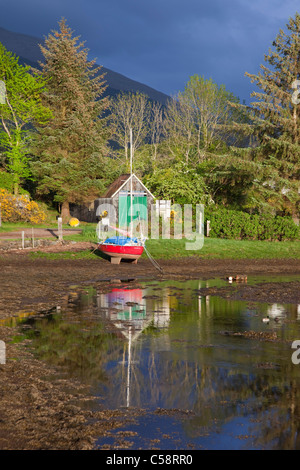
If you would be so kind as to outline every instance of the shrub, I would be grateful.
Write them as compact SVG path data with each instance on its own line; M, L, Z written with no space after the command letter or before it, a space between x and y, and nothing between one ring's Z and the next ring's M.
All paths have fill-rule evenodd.
M210 236L220 238L235 239L270 240L294 240L300 238L300 232L298 227L291 218L287 217L264 215L251 215L245 212L226 209L216 209L212 210L205 210L205 222L210 219Z
M8 192L6 189L0 188L1 219L5 222L28 222L34 224L42 223L45 220L46 216L43 210L39 206L36 202L30 200L28 196L20 195L16 196Z
M6 172L1 170L0 173L0 188L4 188L5 189L9 192L13 191L14 178L13 174L9 173Z

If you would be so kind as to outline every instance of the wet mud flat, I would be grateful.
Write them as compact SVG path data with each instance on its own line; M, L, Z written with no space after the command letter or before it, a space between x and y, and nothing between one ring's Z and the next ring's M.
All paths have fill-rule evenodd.
M52 259L43 258L31 259L29 254L37 250L13 250L9 252L0 252L0 319L14 316L20 311L31 309L35 311L44 310L63 303L66 299L70 285L96 284L99 282L117 279L154 279L158 280L169 279L185 280L192 279L201 279L224 278L238 275L295 276L299 275L299 280L292 283L262 283L258 286L250 286L246 283L240 282L234 282L224 289L218 289L218 295L224 294L260 301L265 299L270 301L283 300L289 302L299 303L300 297L300 259L286 259L270 260L266 259L238 260L207 260L194 257L158 261L164 272L157 271L148 259L141 258L136 266L128 262L122 262L119 266L112 265L107 261L95 255L85 259L76 259L76 251L91 249L91 254L97 246L89 243L79 243L69 245L57 245L53 247L46 247L38 250L40 252L51 252L68 251L74 254L74 259ZM207 294L213 294L215 289L211 289Z
M64 378L62 372L41 361L37 360L13 323L8 326L7 320L17 317L24 312L38 313L58 306L62 308L69 303L69 290L76 285L79 289L89 285L99 286L108 291L111 280L118 279L156 280L169 279L177 280L223 278L237 274L278 275L300 275L300 260L213 260L189 259L162 261L163 274L157 271L148 260L142 258L136 266L126 262L115 266L100 258L58 260L40 259L31 260L29 252L15 252L0 253L0 339L6 343L6 364L0 364L0 393L1 399L0 422L0 449L50 449L81 450L94 448L96 437L108 435L113 430L133 421L135 413L140 414L144 410L103 410L91 413L89 403L93 398L92 394L79 382ZM285 283L275 282L258 283L254 285L243 283L233 283L225 287L200 289L203 295L219 295L227 298L248 300L255 302L279 302L300 303L300 279ZM120 447L125 448L130 436L122 431L120 435ZM75 252L86 247L72 245L69 249Z

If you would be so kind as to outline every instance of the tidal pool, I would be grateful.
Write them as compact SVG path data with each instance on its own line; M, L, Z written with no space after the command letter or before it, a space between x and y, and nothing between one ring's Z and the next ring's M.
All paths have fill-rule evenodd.
M184 281L138 282L116 281L99 288L86 286L83 290L75 288L69 293L69 306L23 320L22 329L32 339L36 354L52 363L62 365L69 374L90 385L95 398L93 408L122 409L135 413L133 419L97 442L98 448L166 449L300 449L300 365L292 361L292 343L300 338L300 306L292 304L274 304L229 300L216 295L200 295L199 289L206 287L222 287L228 285L226 280L215 279L207 281ZM253 283L260 281L259 277L247 280ZM277 278L281 283L289 279Z

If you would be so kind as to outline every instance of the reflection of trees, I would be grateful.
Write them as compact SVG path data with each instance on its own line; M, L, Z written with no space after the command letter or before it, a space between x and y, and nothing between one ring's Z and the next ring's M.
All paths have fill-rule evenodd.
M299 372L297 378L292 378L295 374L291 367L287 368L280 384L277 383L277 388L272 387L272 381L265 387L261 407L256 411L259 418L259 423L251 425L251 432L256 436L256 441L266 447L288 450L300 449L300 414L299 403L300 399L299 380Z
M61 314L55 314L36 319L32 318L23 324L23 329L26 333L27 337L33 340L36 354L42 359L54 365L61 366L72 376L83 379L89 383L108 380L103 367L107 360L112 358L119 354L119 348L117 340L111 333L106 333L101 322L91 324L89 320L83 320L79 322L66 322L63 318ZM111 348L113 343L116 348ZM30 329L27 328L31 325Z
M192 438L222 426L238 416L245 418L251 438L251 443L256 442L256 447L277 448L300 448L298 435L300 419L298 403L300 398L297 386L299 382L299 370L291 363L290 339L299 336L299 325L292 321L297 319L297 310L292 306L285 306L285 311L291 321L288 325L273 323L280 341L275 343L216 335L217 328L228 326L235 331L260 330L262 326L261 319L241 314L246 307L244 302L234 302L211 296L210 298L193 296L185 292L177 294L176 287L170 291L177 298L177 312L171 312L169 329L158 330L152 326L147 328L137 343L133 345L132 358L133 362L131 380L131 405L190 410L192 414L182 422L187 435ZM117 368L111 371L112 390L121 397L123 385L119 379L120 374ZM162 305L160 299L153 299L150 294L146 305L151 304L151 311L157 311ZM260 305L260 314L267 312L268 305ZM145 341L148 354L143 353Z
M197 363L172 357L171 351L169 354L150 352L147 357L141 357L142 344L137 344L134 350L131 380L130 406L170 409L187 410L191 413L181 421L188 438L196 438L206 432L211 432L217 429L221 432L221 427L238 416L242 417L249 426L247 431L251 438L250 442L258 447L285 449L300 449L299 435L300 431L299 400L299 378L290 381L290 377L295 373L290 366L288 371L282 368L278 370L253 368L249 369L240 364L234 370L224 367L201 364L200 356ZM123 383L119 378L119 369L114 369L111 375L111 393L120 399L119 403L126 405L125 394L126 374L123 375Z

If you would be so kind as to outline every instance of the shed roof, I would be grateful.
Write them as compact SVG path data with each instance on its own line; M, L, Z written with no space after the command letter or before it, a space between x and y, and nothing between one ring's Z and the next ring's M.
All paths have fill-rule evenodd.
M124 175L120 175L115 181L113 181L102 196L104 198L109 198L113 196L128 179L130 176L130 174L122 174Z
M117 194L130 178L131 176L130 174L123 174L118 177L114 182L112 182L105 192L102 197L105 198L109 198L113 197ZM147 193L153 198L155 197L152 194L145 186L135 174L132 174L132 177L136 179L144 188Z

